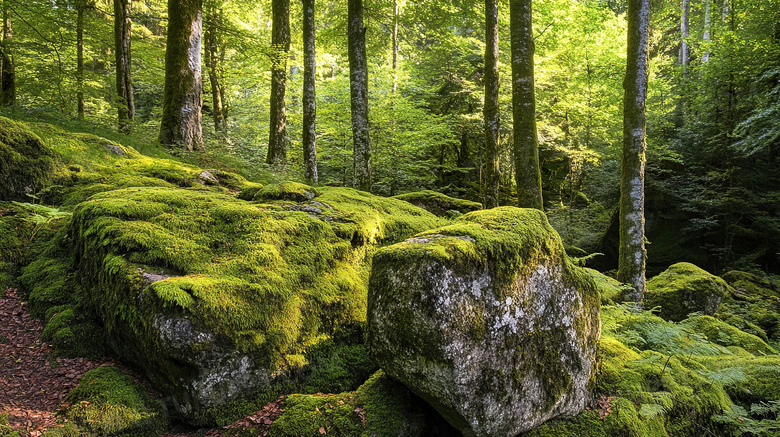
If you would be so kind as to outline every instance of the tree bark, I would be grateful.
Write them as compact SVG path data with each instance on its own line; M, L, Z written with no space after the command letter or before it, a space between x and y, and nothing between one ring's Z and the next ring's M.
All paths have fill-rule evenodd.
M680 59L683 75L686 75L689 62L689 47L688 43L689 31L689 22L690 0L682 0L681 7L681 38Z
M270 105L270 124L269 141L266 162L274 167L285 167L287 147L286 142L286 112L285 101L287 66L291 40L289 22L289 0L272 0L272 71Z
M486 34L485 69L484 76L485 92L483 112L485 127L485 171L484 192L485 208L493 208L498 206L498 190L500 177L499 170L499 112L498 108L499 88L498 63L499 40L498 29L498 0L486 0L485 4L486 26Z
M131 73L131 31L132 25L131 18L132 0L114 0L114 20L117 94L118 124L120 132L129 133L131 129L131 122L134 118L135 113Z
M348 11L349 23L348 35L352 124L353 136L353 153L354 187L360 190L370 191L372 182L371 151L368 116L368 78L365 39L365 33L366 29L363 24L363 0L348 0Z
M646 288L645 282L646 252L645 248L644 191L646 139L646 100L648 73L649 0L629 0L628 7L627 67L623 85L624 91L623 153L621 175L620 222L620 236L618 280L633 286L636 292L629 299L640 304Z
M84 14L86 7L84 0L78 0L76 4L77 14L77 22L76 26L77 40L77 70L76 74L77 90L77 112L79 121L83 121L85 112L84 91L84 42L83 38L84 24Z
M315 0L303 0L303 34L304 56L303 99L303 152L305 172L304 176L307 181L314 183L318 182L317 155L316 144L316 55L315 38L316 34L315 21Z
M12 46L13 35L10 17L10 9L9 0L3 0L3 36L1 48L2 50L2 67L0 73L1 89L1 101L3 106L14 106L16 102L15 69L13 54L13 44Z
M702 63L708 63L710 55L710 50L708 45L711 40L710 31L711 33L711 0L705 0L704 25L703 41L705 42L704 52L702 56Z
M392 89L394 95L397 91L398 81L397 68L398 70L399 50L398 28L399 16L399 0L394 0L393 18L392 39L392 56L393 82Z
M512 0L510 6L510 25L511 29L513 118L514 124L513 135L518 205L525 208L543 209L541 178L539 162L537 130L535 115L534 72L534 54L535 48L532 29L532 0Z
M166 72L160 138L161 145L178 145L189 152L203 147L201 122L202 115L201 39L202 31L202 0L168 0L168 14L169 18L165 65Z
M211 10L209 23L205 30L205 58L206 64L209 74L209 80L211 88L213 121L214 121L215 131L225 133L227 130L227 117L222 85L220 78L220 64L222 57L224 43L219 35L219 27L222 22L222 11L215 6Z

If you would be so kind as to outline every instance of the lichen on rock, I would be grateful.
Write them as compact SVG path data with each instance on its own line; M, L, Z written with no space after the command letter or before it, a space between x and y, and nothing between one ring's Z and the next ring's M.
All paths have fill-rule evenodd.
M541 211L505 207L465 214L452 225L428 231L404 242L378 250L374 257L369 289L368 324L368 345L370 353L382 368L428 402L465 435L492 436L511 436L528 430L553 417L573 415L583 409L589 396L588 385L595 368L595 350L599 335L599 295L589 275L572 265L566 256L560 239Z

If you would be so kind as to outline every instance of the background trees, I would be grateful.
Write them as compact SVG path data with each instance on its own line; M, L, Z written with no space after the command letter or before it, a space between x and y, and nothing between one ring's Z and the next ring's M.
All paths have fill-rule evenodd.
M777 249L780 238L778 185L777 73L780 63L777 7L769 0L690 1L689 5L687 74L683 76L680 62L682 3L661 2L652 7L647 106L646 196L648 269L654 274L674 261L688 260L715 272L728 267L780 271ZM521 123L514 122L510 80L512 76L510 0L497 0L499 93L494 112L500 120L495 154L487 147L484 122L486 70L485 2L473 0L363 0L365 46L365 105L370 108L361 134L371 139L371 182L361 187L386 196L426 188L479 201L495 163L498 167L498 204L513 204L519 193L513 176L527 160L517 153ZM542 192L545 210L572 254L605 253L590 260L606 270L618 268L618 216L622 120L622 81L625 68L626 2L539 0L532 13L535 54L534 90ZM113 34L115 14L112 1L99 0L84 10L80 27L77 0L3 2L13 29L11 50L4 49L17 73L15 83L16 116L77 119L82 100L85 130L116 126L120 101ZM199 124L210 154L229 156L248 177L271 172L267 159L270 128L272 2L207 0L204 6L203 66L212 85L204 89L202 111L215 122ZM317 168L320 184L354 185L355 180L349 58L349 8L347 2L317 2L315 83ZM132 135L124 139L140 146L157 138L163 116L168 7L167 0L133 1L131 15L132 60L129 64L135 108ZM303 118L311 101L304 105L305 56L303 1L289 3L290 45L287 58L285 95L287 166L280 178L304 178L312 128ZM77 40L83 40L80 64Z

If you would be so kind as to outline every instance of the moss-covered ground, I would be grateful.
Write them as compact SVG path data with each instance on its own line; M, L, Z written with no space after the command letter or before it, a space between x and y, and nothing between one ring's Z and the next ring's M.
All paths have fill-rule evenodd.
M398 199L386 199L353 190L260 180L252 182L218 164L206 167L162 153L142 153L115 141L42 123L18 123L0 118L3 172L31 157L37 160L26 176L16 172L5 182L0 200L0 287L19 286L29 297L31 311L46 323L45 338L64 356L97 356L110 350L110 335L121 329L145 329L142 315L132 301L140 295L151 307L194 318L203 327L215 330L244 351L263 351L271 365L296 363L274 393L264 393L204 414L204 422L225 425L283 394L300 393L287 397L285 411L271 428L271 436L320 435L320 428L333 435L429 435L433 413L372 365L362 344L366 286L371 255L379 247L428 229L443 228L442 235L467 237L489 223L451 222ZM591 275L601 290L603 324L599 368L595 381L592 407L573 418L554 420L527 434L534 436L777 436L780 407L780 288L767 279L740 271L722 275L727 285L719 310L712 317L689 311L665 320L650 312L635 312L619 303L624 286L592 270ZM103 369L71 395L69 435L141 435L118 427L116 419L150 417L162 411L115 370ZM459 251L464 240L446 237L448 251ZM475 204L438 211L439 215L454 216ZM36 154L22 155L12 144L36 147ZM103 403L116 406L96 412L84 406ZM0 415L0 435L14 435ZM163 279L148 286L141 272ZM147 430L164 426L153 419Z

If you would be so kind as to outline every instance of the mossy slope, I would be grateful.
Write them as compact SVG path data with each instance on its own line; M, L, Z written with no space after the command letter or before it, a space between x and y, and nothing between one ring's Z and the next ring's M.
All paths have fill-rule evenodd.
M701 312L712 315L717 311L722 300L732 289L722 278L713 275L690 263L683 262L672 265L668 269L647 282L647 291L644 296L643 304L646 309L660 307L660 316L667 320L679 321L687 317L690 313Z
M422 190L424 191L412 192L394 196L397 199L403 200L428 211L440 217L455 216L483 209L483 205L477 202L454 198L431 190Z

